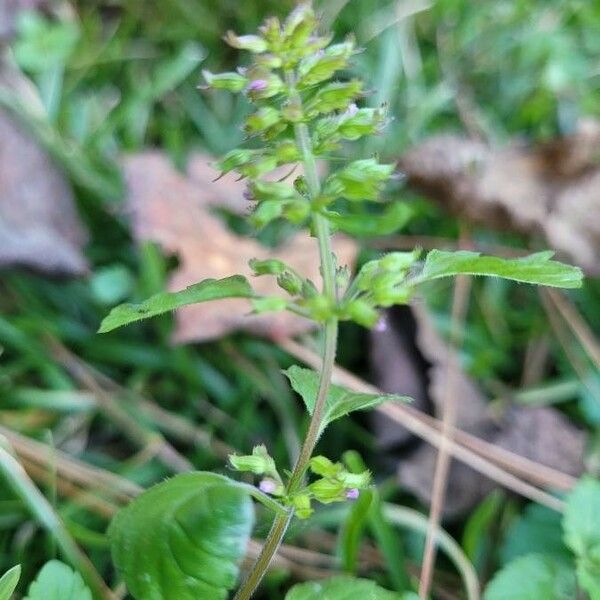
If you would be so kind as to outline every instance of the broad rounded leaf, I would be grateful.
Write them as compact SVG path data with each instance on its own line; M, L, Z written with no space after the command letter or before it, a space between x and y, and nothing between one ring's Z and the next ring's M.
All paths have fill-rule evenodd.
M223 476L211 473L198 472L179 475L151 488L118 513L110 525L109 534L113 559L133 597L140 600L223 600L235 585L239 574L238 562L244 556L254 519L252 503L248 494L241 486Z
M21 565L16 565L7 571L0 579L0 600L10 600L15 589L19 581L21 573Z
M409 600L410 596L401 593L388 591L370 580L341 576L322 581L305 583L294 586L285 596L285 600Z
M580 585L588 592L592 600L600 600L600 481L587 477L582 479L568 497L563 519L564 538L567 545L575 554L577 558L577 573Z
M80 574L74 571L68 565L56 560L52 560L45 564L34 581L30 585L27 595L24 600L92 600L92 593L86 586Z
M581 480L567 498L563 521L563 526L566 545L577 555L583 555L595 546L600 547L600 481L587 477Z
M125 304L115 307L103 321L99 329L99 333L105 333L136 321L153 317L187 305L228 298L251 298L255 295L246 278L240 275L235 275L221 280L208 279L188 287L178 292L165 292L157 294L139 304Z
M551 556L540 554L529 554L513 561L497 573L489 585L484 595L484 600L573 600L576 596L576 584L574 571L570 565Z
M464 251L451 252L436 250L432 250L428 254L422 271L415 281L418 283L442 277L452 276L460 274L502 277L520 282L565 288L577 288L582 286L583 274L581 269L552 260L553 252L541 252L526 257L514 259L506 259L490 256L483 256L476 252Z
M323 427L333 421L354 411L368 409L389 401L398 401L411 402L410 398L403 396L384 394L377 394L357 393L336 385L331 385L327 397ZM294 365L284 372L290 381L292 387L302 398L310 415L313 413L319 386L319 374L314 371Z

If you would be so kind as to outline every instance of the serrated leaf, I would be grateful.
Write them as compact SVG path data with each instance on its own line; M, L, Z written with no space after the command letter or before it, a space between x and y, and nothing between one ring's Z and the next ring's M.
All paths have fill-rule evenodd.
M76 572L67 565L57 560L53 560L46 563L30 586L27 595L24 600L92 600L92 594L85 584L80 574Z
M573 600L576 596L576 582L574 572L570 565L551 556L542 554L529 554L513 561L497 573L488 586L484 595L484 600Z
M389 235L401 228L410 220L414 213L413 209L408 205L404 203L394 203L386 208L384 212L378 215L352 214L340 214L333 212L328 212L326 215L327 219L335 225L338 229L355 236L380 236Z
M109 534L113 559L126 584L131 595L138 600L224 600L236 583L239 572L238 563L244 555L254 520L252 501L243 487L218 474L199 472L179 475L151 488L118 513L110 525Z
M370 394L354 392L340 386L332 384L328 392L322 428L331 422L354 411L368 409L389 401L399 401L410 402L410 398L402 396L386 394ZM292 387L302 398L310 415L313 413L319 386L319 376L317 372L294 365L284 372L290 381Z
M460 274L490 276L496 276L520 282L565 288L577 288L582 286L583 274L581 269L552 260L553 252L541 252L526 257L514 259L507 259L490 256L483 256L476 252L464 251L450 252L437 250L433 250L428 253L422 272L417 276L415 281L419 283L442 277L454 276Z
M247 279L239 274L222 279L208 279L188 287L178 292L165 292L157 294L139 304L125 304L115 307L102 322L98 333L105 333L136 321L153 317L187 305L228 298L251 298L255 295Z
M402 593L394 592L382 588L370 580L339 576L324 581L303 583L295 586L285 595L285 600L409 600L410 597Z
M593 600L600 600L600 481L587 477L582 479L568 496L563 519L563 526L565 543L575 554L577 558L577 573L580 584L590 595Z
M0 600L10 600L19 581L21 573L21 565L16 565L7 571L0 579Z

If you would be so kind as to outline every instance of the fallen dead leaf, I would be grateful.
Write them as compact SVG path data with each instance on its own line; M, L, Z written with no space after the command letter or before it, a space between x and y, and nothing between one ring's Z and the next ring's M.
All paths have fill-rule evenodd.
M485 395L473 380L460 369L453 380L456 393L456 427L517 454L569 474L577 476L583 471L585 435L557 410L545 407L531 408L512 406L500 416L491 411ZM410 325L410 315L398 316L399 309L392 309L387 332L372 333L372 363L376 358L375 382L390 393L407 394L413 382L426 381L417 385L417 407L423 410L430 408L437 417L442 414L447 372L446 362L448 355L446 344L437 331L429 314L423 306L416 305L410 308L416 327ZM406 444L411 438L407 431L381 417L376 422L377 439L389 451L399 448L398 475L401 486L413 493L425 504L430 503L437 450L426 443ZM495 487L492 482L462 463L454 460L450 467L444 511L446 517L462 514L471 509ZM415 339L409 343L409 351L398 351L412 327ZM385 340L385 353L377 347L382 336ZM416 345L416 349L410 349L410 344ZM390 340L395 336L396 343Z
M81 252L87 236L77 216L72 190L66 178L28 132L18 125L7 112L0 110L0 267L26 267L46 274L57 275L79 275L87 272L87 263Z
M251 277L248 261L254 257L261 259L278 257L315 282L319 281L317 242L304 234L295 237L275 251L264 247L255 240L232 234L218 217L210 212L210 207L223 206L238 210L246 184L229 176L215 183L204 166L211 161L208 157L196 156L190 162L190 176L175 170L166 156L159 152L148 152L126 158L125 171L129 193L128 204L131 211L134 235L137 239L157 241L165 251L179 257L180 265L171 278L169 285L170 290L178 290L203 279L224 277L237 273ZM261 315L249 315L251 305L244 299L229 299L186 307L177 312L174 341L179 343L214 339L236 330L244 330L271 337L291 336L310 330L314 325L309 321L286 312ZM357 250L356 244L347 238L335 237L334 248L341 264L350 264L354 261ZM258 277L251 280L256 291L266 295L283 294L272 277Z
M497 228L510 228L529 234L544 234L549 246L591 273L600 273L600 122L591 119L581 122L576 133L535 147L513 144L503 148L493 148L483 142L453 135L443 135L430 138L406 154L400 161L400 166L406 174L409 184L422 190L457 214L478 223Z

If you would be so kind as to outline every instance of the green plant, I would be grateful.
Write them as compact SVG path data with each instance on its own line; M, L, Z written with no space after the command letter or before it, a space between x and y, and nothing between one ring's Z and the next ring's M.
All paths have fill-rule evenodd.
M252 497L276 515L260 556L234 596L239 600L248 600L257 589L293 518L309 518L316 502L325 504L356 499L370 484L370 474L314 454L316 444L330 422L353 411L370 408L382 402L407 400L399 397L355 393L331 384L340 321L353 321L365 327L377 326L382 308L409 302L419 288L436 279L462 274L496 276L527 283L569 288L581 286L581 270L552 260L552 252L541 252L522 259L507 260L464 251L456 252L430 251L422 261L420 250L390 253L366 263L353 278L347 266L337 264L330 239L334 230L362 231L366 220L380 218L344 210L350 204L377 202L394 170L394 164L381 164L375 156L346 162L321 179L316 161L336 163L344 142L378 134L386 123L385 108L360 108L354 103L366 95L362 80L334 76L346 70L357 49L352 38L332 44L331 36L317 34L318 22L310 5L301 3L282 24L277 18L267 19L257 35L225 35L230 46L251 52L252 64L238 71L218 74L204 72L209 87L244 94L257 108L246 120L245 129L254 146L230 151L218 164L221 173L235 171L248 180L248 194L255 206L250 219L259 228L279 218L308 229L318 243L322 283L320 287L279 260L250 261L255 276L273 276L286 295L265 297L256 294L247 278L237 275L218 280L205 280L177 293L161 293L138 305L127 304L117 307L102 321L101 333L190 304L232 297L249 299L256 313L287 310L318 323L324 336L322 368L319 373L296 366L285 372L294 390L302 397L311 420L298 458L290 473L277 464L264 446L256 446L250 455L229 457L232 468L259 476L257 488L211 473L182 474L151 489L116 516L110 529L113 558L132 595L140 600L170 598L180 600L224 598L236 585L239 558L243 555L253 522ZM305 584L292 589L287 598L351 598L363 589L373 598L401 597L366 581L347 578L320 584ZM277 167L288 165L291 174L277 182L264 177ZM383 218L406 217L391 204ZM304 173L291 179L294 168L301 163Z
M564 556L538 552L526 554L515 559L498 572L486 590L485 600L500 600L504 598L519 600L535 600L540 597L549 600L566 600L577 597L577 585L586 592L591 600L600 600L600 483L590 478L583 478L568 496L562 525L565 544L572 554Z

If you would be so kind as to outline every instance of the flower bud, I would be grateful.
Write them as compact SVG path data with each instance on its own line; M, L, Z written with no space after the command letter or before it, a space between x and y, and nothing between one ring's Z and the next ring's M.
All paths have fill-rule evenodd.
M269 475L280 482L280 478L273 460L268 453L267 449L264 445L254 446L252 455L241 456L235 455L229 455L229 460L232 467L238 471L249 472L262 475Z
M276 182L257 180L250 184L249 188L254 197L257 201L268 200L283 200L297 198L298 194L293 186L284 182Z
M237 36L233 31L228 31L223 39L229 45L234 48L249 51L255 53L264 53L268 48L266 40L259 36L255 35L247 35Z
M270 155L264 155L256 154L251 160L239 166L237 169L242 175L251 179L254 179L263 175L273 170L277 167L277 161L275 157Z
M370 328L377 324L379 317L379 313L373 306L363 299L357 299L350 302L346 308L346 313L351 320L365 327Z
M286 203L283 213L284 217L292 223L299 225L303 223L308 218L310 211L310 206L308 202L304 200L299 200L297 201L293 201Z
M363 83L359 80L352 80L348 82L333 82L319 89L311 99L306 103L306 110L308 114L328 113L337 110L346 110L354 99L361 93Z
M258 29L271 48L275 52L278 50L282 42L282 34L280 20L276 17L271 17L266 19L263 25Z
M236 72L229 72L214 74L207 70L202 70L203 76L209 87L215 89L223 89L235 93L241 92L248 84L248 79Z
M295 142L292 140L284 140L278 144L275 148L275 155L279 164L282 164L299 161L301 157Z
M325 193L338 196L342 196L350 200L376 200L384 185L391 175L394 169L394 164L379 164L376 159L365 159L352 162L329 178L325 187Z
M259 229L264 227L272 221L280 217L282 214L284 206L282 202L278 200L266 200L260 202L250 217L250 221L253 225L255 227Z
M251 100L253 101L270 98L282 92L285 86L282 80L277 75L271 74L265 74L264 76L251 79L246 88L246 93Z
M276 69L281 68L283 64L281 57L274 54L268 53L264 53L256 56L254 60L255 64L263 69L270 71Z
M379 260L373 260L364 264L356 277L356 285L358 290L363 291L369 291L373 284L374 279L380 270Z
M301 278L295 273L289 270L286 270L277 277L277 282L278 286L287 292L292 296L297 296L301 294L302 288L303 283Z
M351 473L344 470L338 475L338 479L342 482L345 488L358 488L360 489L368 487L371 481L371 473L367 470L360 473Z
M307 41L315 29L317 24L315 14L309 3L302 3L297 6L290 14L284 22L283 29L284 43L287 48L295 48L302 47Z
M301 104L297 101L290 101L285 103L282 107L282 114L285 119L291 123L295 123L300 122L303 118L303 114Z
M259 156L260 156L260 151L247 149L234 149L226 154L217 164L218 168L224 173L227 173L240 167L248 163Z
M269 297L256 298L251 301L254 313L259 314L270 312L280 312L286 310L288 305L287 301L283 298L275 296L267 296Z
M418 258L421 252L420 249L416 249L410 252L391 252L382 257L379 261L381 268L390 272L404 272L412 266Z
M348 286L350 279L351 275L350 270L348 266L343 266L336 269L336 285L338 289L344 290Z
M289 500L294 507L296 516L300 519L304 519L309 518L313 511L311 504L311 499L309 495L305 493L295 495Z
M356 140L364 136L371 135L379 133L385 124L385 113L382 109L365 108L359 109L355 112L341 115L338 122L337 133L343 138L347 140Z
M248 263L250 267L254 272L254 274L258 276L263 275L278 275L282 273L287 269L287 265L282 261L275 259L260 260L253 258Z
M272 107L262 107L247 118L244 129L249 135L260 133L277 124L281 119L281 113L276 109Z
M342 501L346 498L346 489L341 481L336 478L322 478L309 485L308 488L313 495L315 499L324 504Z
M343 466L339 463L334 463L324 456L319 455L311 458L309 462L309 469L314 473L323 477L334 477L343 470Z
M264 493L275 496L282 496L285 492L284 486L279 482L270 478L266 478L261 480L258 487Z
M332 45L321 52L310 55L305 58L300 62L298 70L299 77L298 86L302 88L309 87L331 78L335 72L346 67L350 57L355 51L355 43L351 39L343 43Z
M323 322L328 320L333 314L333 308L328 298L321 294L317 294L317 295L305 301L305 305L309 312L312 319Z
M316 287L312 281L308 279L303 280L302 293L302 297L306 299L311 299L318 295L318 291Z

